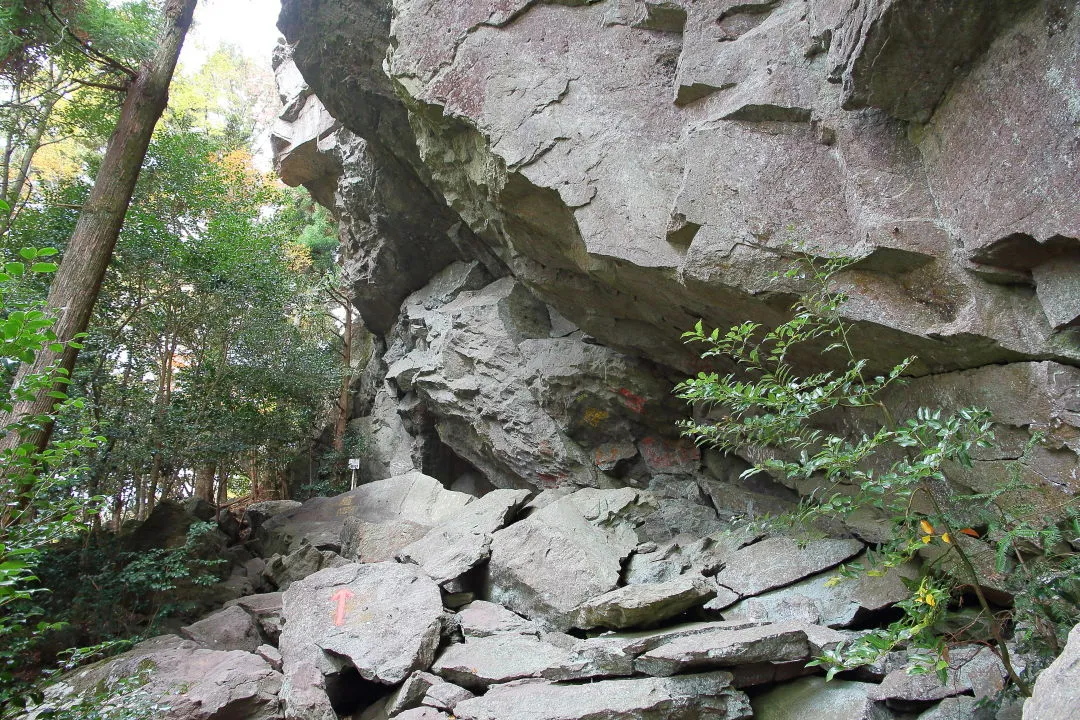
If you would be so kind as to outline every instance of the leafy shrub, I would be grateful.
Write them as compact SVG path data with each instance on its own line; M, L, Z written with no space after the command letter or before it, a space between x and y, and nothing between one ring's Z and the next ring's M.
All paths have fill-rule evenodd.
M676 386L676 394L696 406L698 419L684 421L681 430L699 444L758 459L748 473L766 472L793 485L817 487L795 512L770 523L804 527L822 519L846 519L869 510L891 522L891 539L870 551L859 571L878 576L919 556L926 557L920 576L907 583L912 595L898 605L904 616L891 625L824 654L812 663L826 667L829 679L838 672L874 662L898 645L914 649L914 672L947 673L947 637L940 632L948 612L960 603L966 590L974 591L987 637L968 638L988 643L1001 659L1015 688L1027 695L1029 680L1016 671L1006 639L1011 629L1021 629L1017 639L1046 658L1055 654L1077 615L1080 592L1080 562L1070 546L1061 542L1063 527L1080 536L1075 502L1059 503L1057 515L1045 513L1045 504L1016 502L1017 491L1037 494L1042 490L1022 483L1015 464L1008 484L986 495L964 492L948 478L952 467L973 465L972 453L992 446L995 434L989 412L969 407L950 413L938 408L920 408L913 418L897 419L884 399L886 390L901 383L916 358L907 358L882 374L870 375L868 361L854 356L849 339L850 328L839 315L846 296L830 290L831 279L852 262L843 258L821 262L805 258L784 277L809 282L810 289L793 306L790 320L771 329L749 321L722 333L697 324L683 339L706 347L700 357L734 363L734 372L702 372ZM984 590L991 574L1018 599L1012 610L993 607ZM818 352L833 369L803 375L791 357ZM824 430L839 412L854 413L865 433ZM856 568L841 567L839 579L856 573ZM995 559L992 567L981 561L988 553ZM1030 663L1027 675L1040 663Z

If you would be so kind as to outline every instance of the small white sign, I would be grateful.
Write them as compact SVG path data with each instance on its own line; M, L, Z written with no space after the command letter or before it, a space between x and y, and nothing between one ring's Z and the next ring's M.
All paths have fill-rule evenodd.
M350 470L356 470L360 469L360 458L350 458L348 461L348 466Z

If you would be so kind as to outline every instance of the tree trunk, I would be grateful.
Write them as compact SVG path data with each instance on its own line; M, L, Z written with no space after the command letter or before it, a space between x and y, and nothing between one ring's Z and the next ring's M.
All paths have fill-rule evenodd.
M213 462L207 462L199 465L195 471L195 481L192 495L195 498L201 499L213 504L215 502L214 491L214 482L216 474L217 465Z
M128 89L119 120L110 139L98 174L52 284L47 303L58 316L54 331L65 344L86 330L122 225L155 125L166 107L169 87L181 47L190 25L197 0L167 0L165 7L166 26L154 57L142 67ZM43 373L54 366L70 376L79 350L68 345L61 354L42 348L32 362L20 366L16 384L28 375ZM56 400L50 397L46 387L35 400L17 403L5 425L21 417L51 414ZM42 428L26 437L5 437L0 447L15 447L24 442L32 442L40 452L45 448L52 434L53 422L46 422Z
M46 101L41 111L41 116L37 125L28 139L17 175L9 187L4 187L4 195L7 199L9 207L0 227L0 235L5 234L10 228L19 210L22 193L28 179L33 159L40 148L43 137L54 108L59 97L52 97Z

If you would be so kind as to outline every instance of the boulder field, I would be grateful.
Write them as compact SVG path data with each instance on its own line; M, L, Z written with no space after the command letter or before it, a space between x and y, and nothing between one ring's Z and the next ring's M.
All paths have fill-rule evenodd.
M121 656L73 673L51 688L32 719L72 694L92 692L110 679L139 675L142 692L165 720L374 720L434 718L468 720L713 720L764 719L893 720L974 717L975 703L1002 688L1005 670L990 649L975 645L952 648L947 682L930 675L909 676L901 653L829 683L807 661L889 618L887 607L907 596L900 572L824 587L837 564L859 558L866 547L857 539L759 537L720 520L706 535L665 525L665 506L679 500L631 488L540 492L495 490L478 497L446 489L434 478L415 472L371 483L336 497L252 506L245 524L249 548L280 548L263 563L248 561L234 571L261 592L245 595L174 634L147 640ZM1032 718L1055 718L1076 699L1067 682L1052 683L1036 698ZM1049 674L1068 676L1075 659L1072 644ZM629 569L660 561L665 573Z

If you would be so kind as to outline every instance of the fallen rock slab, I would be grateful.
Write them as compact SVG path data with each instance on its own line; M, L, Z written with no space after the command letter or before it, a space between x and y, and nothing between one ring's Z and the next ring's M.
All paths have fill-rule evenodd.
M946 683L941 683L936 673L910 674L905 667L896 669L888 673L881 683L870 690L869 696L872 700L885 702L888 706L901 710L920 709L928 704L950 697L972 693L978 699L994 695L1003 688L1006 675L1003 664L990 648L979 646L968 646L952 649L949 654L949 666Z
M467 638L478 638L496 634L519 633L530 633L535 634L537 630L535 624L500 605L482 600L476 600L461 608L457 614L457 621L463 635Z
M716 595L715 586L701 576L685 575L667 582L630 585L616 589L582 603L573 610L571 618L574 627L582 629L602 628L619 629L654 625L704 603Z
M871 684L839 680L826 681L820 677L808 677L784 684L753 699L752 704L755 720L890 720L893 716L888 711L877 707L868 697L868 691L875 687Z
M467 505L454 517L402 549L398 556L401 561L417 563L439 584L454 580L489 558L492 534L503 528L531 495L527 490L499 489L490 492Z
M514 634L488 636L449 646L436 660L432 668L433 672L456 684L472 689L482 690L492 685L525 678L542 678L547 670L568 666L575 659L572 652L529 635Z
M786 586L804 578L836 566L862 551L864 547L858 540L831 539L812 541L804 544L790 538L778 537L766 539L739 549L727 556L724 568L716 575L716 581L745 597L758 595L769 590Z
M731 674L722 672L666 678L639 678L606 680L585 684L561 684L525 681L491 688L484 696L458 703L454 715L461 720L616 720L738 720L752 717L749 702L743 693L730 687Z
M276 554L268 560L263 571L263 577L282 592L294 582L327 567L337 567L348 562L335 552L328 550L318 550L313 545L302 544L296 550L285 556Z
M529 517L493 534L487 591L491 600L554 629L565 630L573 625L572 612L581 602L615 589L619 582L622 562L639 543L633 525L636 516L651 507L651 496L626 488L616 490L581 490L547 505Z
M352 517L369 522L388 522L406 521L430 528L453 516L474 498L469 495L446 490L438 480L417 471L360 486L355 490L332 497L320 497L307 501L299 508L278 514L263 523L256 536L255 543L265 557L274 554L287 555L306 543L320 550L340 551L342 530L346 518Z
M394 563L354 564L324 570L295 583L283 595L284 626L279 645L286 669L295 663L312 662L324 675L337 672L351 663L365 680L391 685L401 682L414 670L425 669L430 665L439 642L443 610L439 590L433 581L413 567Z
M772 622L795 621L819 624L831 627L847 627L867 613L885 609L910 596L900 577L914 577L917 571L916 567L908 565L898 569L892 569L882 576L861 575L854 579L843 579L840 583L830 584L835 575L831 573L824 573L786 587L743 600L723 610L723 618L730 620L748 620L758 622Z
M762 662L780 663L807 659L820 650L820 644L839 643L847 637L829 629L795 623L776 623L740 629L718 629L677 638L656 647L639 656L634 663L635 670L648 675L665 676L701 669L734 666Z
M326 691L325 677L314 664L307 662L294 663L286 670L285 679L280 692L280 697L284 710L285 720L337 720L338 717L332 706Z
M352 517L344 520L341 535L341 555L348 560L366 563L392 561L400 550L427 534L429 527L405 520L389 522L371 522Z
M183 628L179 631L182 636L194 641L207 648L215 650L240 650L254 653L263 641L255 620L250 614L239 606L234 605L216 612L205 618Z

